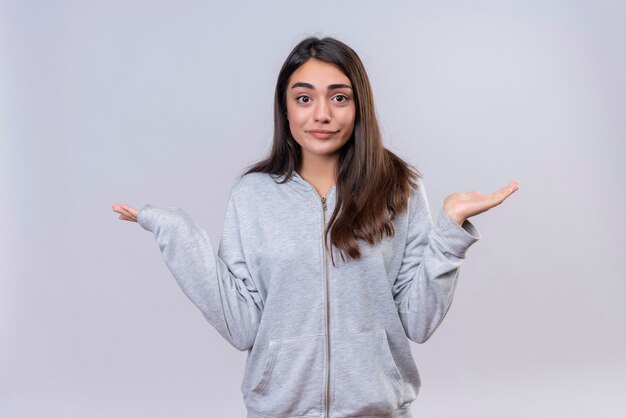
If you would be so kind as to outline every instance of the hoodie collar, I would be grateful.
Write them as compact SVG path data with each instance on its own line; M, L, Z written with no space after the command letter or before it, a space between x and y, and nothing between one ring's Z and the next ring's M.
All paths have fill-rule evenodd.
M290 179L286 183L304 193L313 193L314 196L319 199L320 198L319 194L312 184L310 183L302 177L300 175L297 171L294 170ZM326 197L329 201L336 191L336 185L333 185L328 191ZM278 177L280 180L284 179L287 175L282 175Z
M311 184L303 178L302 178L298 172L294 170L292 178L292 181L296 182L302 185L311 190L315 193L317 197L320 197L319 194L312 184ZM326 197L328 199L330 199L330 195L334 193L337 185L333 185L328 191Z

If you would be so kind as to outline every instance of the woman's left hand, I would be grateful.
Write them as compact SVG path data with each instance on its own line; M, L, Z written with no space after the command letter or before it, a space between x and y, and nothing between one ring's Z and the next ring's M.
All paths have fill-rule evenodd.
M460 225L468 218L486 211L500 204L513 193L519 189L519 182L516 180L494 192L489 194L482 194L477 191L472 191L465 193L454 193L446 197L444 201L444 210L454 221Z

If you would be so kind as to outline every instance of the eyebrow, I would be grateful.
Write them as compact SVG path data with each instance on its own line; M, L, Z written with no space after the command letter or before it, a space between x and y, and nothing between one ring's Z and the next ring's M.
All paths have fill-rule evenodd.
M328 85L327 89L330 90L341 88L347 88L352 89L351 85L340 83L334 83L336 84L332 84ZM303 82L296 82L291 86L292 90L294 88L301 87L310 89L314 89L314 87L312 84Z

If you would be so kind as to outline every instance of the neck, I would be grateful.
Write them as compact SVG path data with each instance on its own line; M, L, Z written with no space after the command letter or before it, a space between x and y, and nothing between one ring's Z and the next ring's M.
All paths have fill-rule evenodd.
M297 170L301 176L306 179L309 178L328 183L335 184L336 180L335 173L335 169L338 162L338 158L327 158L312 157L308 158L304 158L301 162L300 166Z
M300 166L297 170L301 177L308 182L313 185L321 196L326 196L328 191L336 184L335 169L338 162L338 158L326 158L312 157L308 158L304 158L301 162Z

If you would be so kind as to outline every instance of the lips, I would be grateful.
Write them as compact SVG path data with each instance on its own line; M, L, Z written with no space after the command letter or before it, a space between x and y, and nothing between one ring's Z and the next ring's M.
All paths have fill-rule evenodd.
M326 139L339 131L319 130L309 130L308 133L317 138L322 139Z

